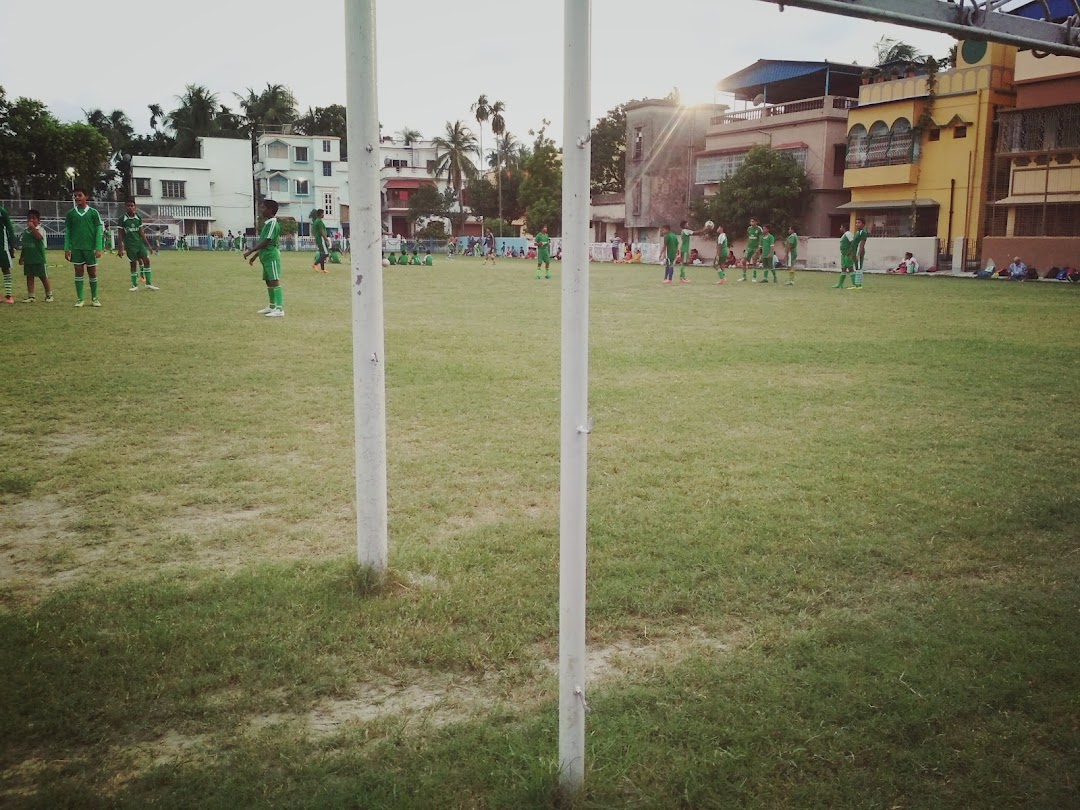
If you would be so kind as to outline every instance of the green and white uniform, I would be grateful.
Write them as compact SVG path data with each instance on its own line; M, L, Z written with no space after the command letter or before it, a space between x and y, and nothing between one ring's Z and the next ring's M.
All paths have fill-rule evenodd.
M10 300L13 292L12 281L12 260L15 247L15 234L12 220L5 208L0 207L0 267L3 277L4 296Z
M33 276L43 281L48 278L47 268L46 243L43 238L39 239L28 227L21 236L21 257L25 276Z
M88 206L81 209L77 207L68 212L65 221L65 234L64 251L71 251L71 262L76 265L96 266L97 260L95 252L103 250L103 226L98 211Z
M323 218L315 218L312 223L312 233L314 240L317 253L316 263L325 264L326 259L330 253L326 227Z
M840 239L840 262L841 274L838 284L833 286L839 288L843 288L846 280L847 274L854 271L854 264L855 238L853 232L847 229Z
M550 236L542 232L536 235L535 239L537 247L537 279L541 278L541 264L547 268L547 277L550 277Z
M281 261L279 245L280 235L280 225L276 217L270 217L264 223L259 236L259 244L267 243L259 252L259 257L262 268L262 279L266 282L270 308L279 310L283 309L283 292L280 284L281 272ZM272 287L270 282L277 282Z
M795 269L798 253L798 242L799 238L796 233L791 233L786 237L787 255L788 277L787 285L793 285L795 280Z
M763 280L767 282L770 271L772 272L774 282L777 282L774 256L775 236L771 233L767 233L762 236L761 246L763 269Z
M685 279L686 275L685 271L687 263L689 259L690 249L690 242L694 232L691 229L683 228L680 234L681 239L680 244L680 249L682 258L680 266L680 279Z
M148 248L142 234L143 221L138 214L131 216L125 213L119 217L119 226L123 233L123 245L130 262L134 262L148 257Z
M854 241L853 252L855 272L853 278L853 282L856 287L861 287L863 282L863 267L865 247L865 243L869 236L868 231L864 228L857 230L854 234Z
M726 270L724 269L730 253L730 249L727 234L721 231L717 236L717 242L716 257L714 260L714 266L717 270L718 276L721 280L726 277Z
M679 247L679 235L674 232L668 232L663 238L661 249L661 253L665 266L665 281L669 281L673 279L674 269Z
M756 225L750 225L747 230L747 234L748 242L744 257L748 261L752 260L756 254L760 246L763 231L761 227Z

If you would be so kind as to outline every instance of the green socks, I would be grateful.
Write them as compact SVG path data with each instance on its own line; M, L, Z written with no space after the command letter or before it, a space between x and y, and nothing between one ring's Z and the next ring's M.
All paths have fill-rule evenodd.
M847 277L847 273L841 273L839 283L833 286L836 288L843 288Z
M275 306L275 288L267 286L267 290L270 308Z
M98 282L96 277L91 277L89 281L91 296L91 300L97 300L98 296Z
M84 301L84 278L76 276L75 281L75 287L78 301Z
M273 299L274 297L273 305L278 309L283 309L283 288L279 285L273 288Z
M137 271L131 273L131 287L138 287L139 272Z
M152 273L151 269L148 265L142 272L146 286L152 286Z

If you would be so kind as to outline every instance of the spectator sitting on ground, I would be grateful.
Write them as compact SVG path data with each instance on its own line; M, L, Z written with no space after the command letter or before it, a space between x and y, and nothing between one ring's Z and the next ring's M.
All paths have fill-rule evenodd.
M912 253L908 252L905 255L906 272L909 274L915 274L919 272L919 263L914 257Z
M894 268L889 269L885 272L888 274L905 274L907 271L906 260L901 260L899 264Z
M1008 269L1010 280L1025 281L1027 277L1027 267L1017 255L1013 260Z

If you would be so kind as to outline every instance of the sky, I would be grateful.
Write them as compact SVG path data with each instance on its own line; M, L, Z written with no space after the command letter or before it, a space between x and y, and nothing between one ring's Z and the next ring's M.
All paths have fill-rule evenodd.
M182 4L153 0L136 4L128 0L48 0L49 40L8 33L0 46L0 82L9 97L26 96L43 101L61 121L82 120L83 109L125 110L139 132L149 132L148 103L172 110L187 84L203 84L217 94L220 102L237 109L235 94L276 82L289 86L297 97L299 110L345 102L344 0L304 3L282 0L187 0ZM386 134L412 127L428 139L445 131L446 122L460 119L476 129L470 107L481 93L504 103L507 129L523 142L548 119L548 133L561 144L563 101L563 3L559 0L377 0L379 118ZM947 54L953 39L944 35L788 7L784 10L760 0L592 0L592 108L594 120L627 100L665 96L678 86L684 103L732 102L714 90L717 81L763 58L873 64L873 45L883 36L899 39L940 58ZM36 31L42 23L41 5L4 0L4 31ZM56 32L62 26L81 50L66 58L58 56Z

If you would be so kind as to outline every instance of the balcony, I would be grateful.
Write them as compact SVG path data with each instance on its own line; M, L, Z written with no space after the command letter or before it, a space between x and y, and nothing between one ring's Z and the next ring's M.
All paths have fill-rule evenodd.
M914 163L874 166L862 168L847 168L844 173L844 188L855 188L892 185L911 185L916 184L918 165Z
M827 117L846 118L847 111L858 106L859 100L854 98L838 96L823 96L727 113L710 118L710 127L714 127L744 123L759 125L767 119L771 120L778 117L789 117L784 123Z
M288 171L292 166L292 162L288 157L278 158L274 158L266 157L261 162L256 164L256 171L262 170L270 172L275 171Z

